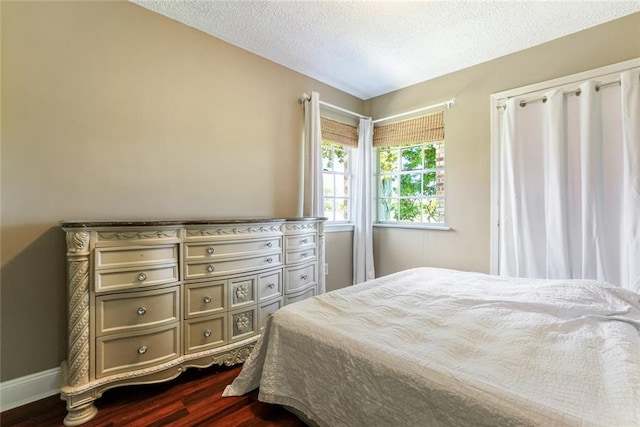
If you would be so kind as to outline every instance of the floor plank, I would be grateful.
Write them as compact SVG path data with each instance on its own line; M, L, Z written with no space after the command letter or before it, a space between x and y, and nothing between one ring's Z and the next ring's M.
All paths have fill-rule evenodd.
M168 382L158 384L120 387L106 391L95 403L99 410L94 419L82 425L86 427L157 426L176 426L257 427L305 427L305 424L292 414L280 406L263 403L257 400L257 391L238 397L222 398L221 394L224 389L240 371L241 367L216 367L204 369L189 369L176 379ZM62 420L66 415L65 403L57 395L0 413L0 426L5 427L20 427L63 426Z

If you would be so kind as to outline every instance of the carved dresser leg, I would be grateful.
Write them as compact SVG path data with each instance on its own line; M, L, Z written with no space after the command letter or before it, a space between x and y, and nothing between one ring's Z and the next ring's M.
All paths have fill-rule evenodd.
M98 410L92 401L90 403L74 408L70 408L67 406L68 413L63 422L65 426L71 427L72 426L77 426L87 422L93 418L97 414Z
M67 265L68 287L68 329L69 333L68 352L68 360L63 363L62 368L64 381L60 396L67 401L67 409L68 413L63 422L67 426L77 426L86 422L93 418L98 411L94 404L95 397L92 389L88 393L92 396L88 398L88 403L76 404L80 399L87 403L86 391L79 393L72 388L86 385L89 381L89 367L90 363L89 346L89 300L90 242L91 236L88 231L67 231Z

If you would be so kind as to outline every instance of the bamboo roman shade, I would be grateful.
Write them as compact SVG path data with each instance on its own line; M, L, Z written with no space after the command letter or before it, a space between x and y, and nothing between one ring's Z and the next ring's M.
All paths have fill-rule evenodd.
M420 143L444 140L444 112L437 113L380 126L374 128L373 143L373 147L384 147L415 144Z
M323 117L321 117L321 132L322 140L352 148L357 148L358 142L357 127L349 125Z

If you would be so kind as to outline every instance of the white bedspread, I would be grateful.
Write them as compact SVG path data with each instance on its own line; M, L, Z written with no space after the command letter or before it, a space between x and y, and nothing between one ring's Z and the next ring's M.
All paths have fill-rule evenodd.
M422 267L398 273L305 300L279 310L269 320L264 333L237 379L225 390L224 396L241 395L260 386L259 400L294 407L320 426L424 426L571 425L640 426L640 296L630 291L594 281L554 281L502 278L488 275Z

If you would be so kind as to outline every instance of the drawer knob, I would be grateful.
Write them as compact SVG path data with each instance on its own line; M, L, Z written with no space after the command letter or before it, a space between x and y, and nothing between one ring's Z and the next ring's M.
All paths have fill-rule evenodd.
M143 306L137 309L137 314L141 316L147 313L147 308Z
M267 242L266 245L267 247L271 248L273 246L272 242Z
M265 261L268 263L272 263L273 259L270 257L268 257Z
M306 244L308 241L308 239L306 238L301 241L302 244Z
M307 251L306 253L305 251L303 254L302 252L302 257L307 257L308 255Z
M309 277L305 274L303 275L302 275L299 277L303 280L305 280Z
M266 286L270 289L274 289L275 288L275 284L274 283L270 283Z
M147 279L147 275L143 272L142 272L138 274L137 279L138 281L142 282L146 280Z
M204 302L207 304L211 302L212 301L212 297L208 296L205 296L204 298Z
M204 337L210 337L212 335L212 331L211 330L207 330L205 331L204 332Z
M207 251L208 254L213 254L215 250L214 247L210 247L212 246L208 247L206 251Z
M215 270L215 266L213 265L208 265L207 270L209 272L214 272Z
M141 355L146 353L148 349L147 346L143 346L145 345L141 346L138 350L138 353Z

